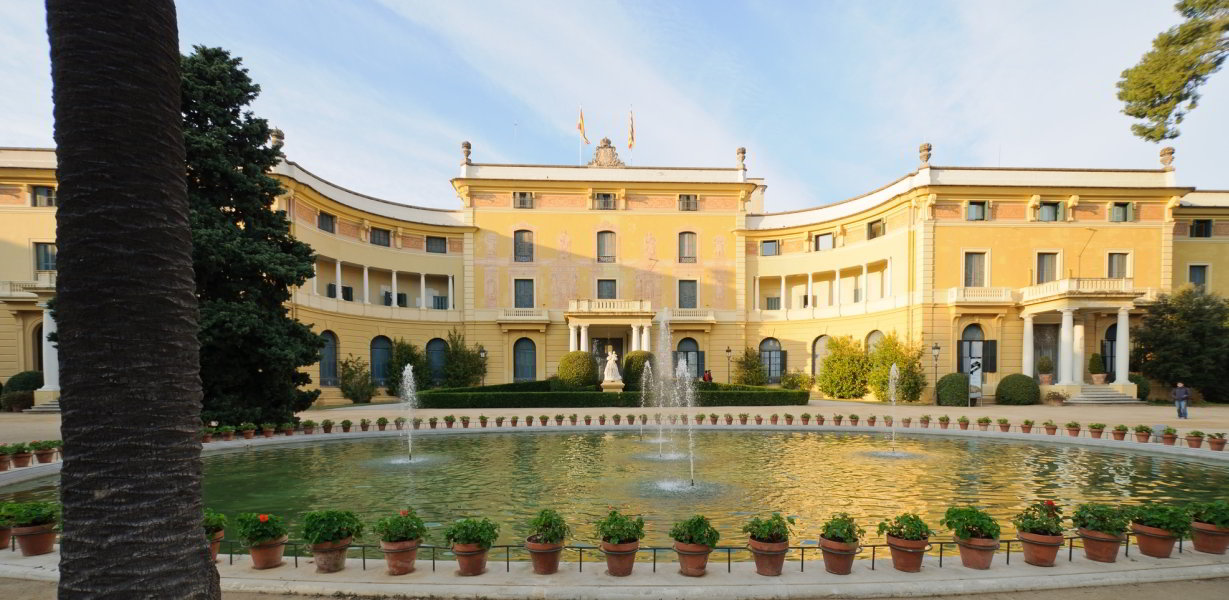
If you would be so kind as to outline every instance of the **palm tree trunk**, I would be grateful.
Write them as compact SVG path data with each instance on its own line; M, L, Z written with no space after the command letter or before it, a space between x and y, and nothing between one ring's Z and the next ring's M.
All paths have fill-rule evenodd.
M220 598L217 570L210 562L201 526L200 401L197 327L180 108L180 60L175 9L172 0L48 0L47 9L51 50L60 204L58 215L59 273L57 308L62 376L62 432L65 445L61 484L63 515L59 598Z

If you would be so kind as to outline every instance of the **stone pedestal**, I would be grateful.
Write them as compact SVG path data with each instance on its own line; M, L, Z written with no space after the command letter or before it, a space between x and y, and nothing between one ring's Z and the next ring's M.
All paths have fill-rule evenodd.
M604 381L600 384L603 391L606 392L622 392L625 384L620 380L616 380L614 381Z

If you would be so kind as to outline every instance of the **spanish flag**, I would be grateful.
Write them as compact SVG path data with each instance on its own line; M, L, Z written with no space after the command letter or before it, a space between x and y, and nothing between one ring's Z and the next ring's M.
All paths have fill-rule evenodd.
M630 150L634 148L635 142L634 115L633 111L629 111L629 128L628 149Z
M583 112L583 107L580 111L579 119L577 124L577 128L585 144L591 144L586 135L585 126Z

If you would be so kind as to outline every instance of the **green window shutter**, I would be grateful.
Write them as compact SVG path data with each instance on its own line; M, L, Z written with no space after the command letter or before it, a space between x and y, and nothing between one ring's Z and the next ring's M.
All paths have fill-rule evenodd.
M983 371L988 373L997 371L997 340L988 340L983 343Z

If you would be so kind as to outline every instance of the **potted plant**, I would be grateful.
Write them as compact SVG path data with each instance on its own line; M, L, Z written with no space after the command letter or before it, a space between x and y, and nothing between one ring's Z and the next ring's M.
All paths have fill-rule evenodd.
M331 433L334 423L331 419L325 419L320 422L321 428L323 433L327 434Z
M1194 448L1198 448L1202 447L1203 441L1205 436L1203 432L1198 430L1190 430L1185 436L1185 440L1188 447Z
M408 420L405 416L401 416L394 419L394 425L396 430L403 430Z
M1137 442L1142 443L1148 443L1152 434L1152 429L1150 426L1141 424L1132 428Z
M1197 551L1214 554L1223 555L1229 547L1229 503L1224 500L1218 500L1211 502L1193 503L1190 507L1191 514L1194 546Z
M464 415L460 417L460 421L462 426L462 428L468 428L468 427L470 420L469 416L465 415Z
M217 428L216 431L220 434L223 441L231 441L234 439L235 427L227 425L224 425Z
M606 415L602 414L598 416L599 425L605 425L606 419Z
M209 543L210 554L212 562L216 562L221 543L224 537L224 531L228 521L225 515L214 511L206 507L203 512L202 524L206 538Z
M47 554L53 551L56 538L55 528L59 519L59 504L52 502L23 502L4 505L3 518L7 525L11 527L11 536L16 537L17 545L24 557Z
M922 415L919 420L919 422L922 428L928 428L930 423L931 419L930 415Z
M210 427L201 427L201 443L210 443L216 430ZM5 463L3 468L0 468L0 470L7 470L9 460L7 455L4 455L3 463Z
M549 419L550 418L546 415L540 415L539 418L539 422L541 426L546 426Z
M970 419L966 416L960 416L957 421L959 425L961 430L967 430L970 424Z
M940 521L941 525L951 529L958 546L963 566L967 568L984 570L989 568L995 552L999 545L998 539L1000 532L1000 528L996 520L987 513L972 506L965 507L949 507Z
M272 438L277 430L277 424L273 423L261 423L261 429L262 435L266 438Z
M1010 421L1005 418L998 418L997 422L1000 432L1010 432Z
M1081 430L1081 424L1076 421L1071 421L1066 423L1065 427L1070 437L1078 437Z
M488 423L489 418L487 416L483 415L479 415L478 419L480 424L481 429L482 428L486 428Z
M488 551L498 537L498 526L488 519L464 518L453 522L445 531L446 542L450 544L459 566L458 574L464 576L474 576L482 574L485 570Z
M496 416L495 421L496 427L502 427L505 420L505 416Z
M654 419L656 424L661 424L662 422L662 414L660 413L655 413L654 415Z
M316 422L312 420L304 420L301 424L304 434L313 434L316 426Z
M254 436L257 429L257 424L250 422L244 422L239 425L239 429L243 438L246 439L252 439Z
M557 511L550 509L543 509L529 523L530 533L525 542L526 549L530 554L534 573L542 575L557 573L561 553L564 547L564 541L570 534L570 529L562 517Z
M11 446L6 444L0 444L0 471L5 471L9 470L11 463L10 456L12 452Z
M685 520L674 523L669 533L670 537L674 540L674 548L677 552L680 572L684 576L695 577L704 576L709 556L719 539L720 535L706 517L697 514Z
M840 426L844 417L842 414L834 414L833 417L833 421L836 426Z
M1093 439L1101 439L1103 435L1106 425L1103 423L1093 423L1089 425L1089 430L1090 434Z
M1022 421L1021 428L1022 433L1030 433L1035 423L1032 419L1026 419Z
M848 417L851 426L857 426L860 419L859 415L855 414L850 414Z
M903 513L890 520L885 520L878 524L878 533L886 536L895 569L905 572L920 572L923 555L928 545L929 536L932 532L928 525L915 513Z
M715 425L718 423L719 415L716 413L710 413L709 416L709 421L710 425Z
M1082 539L1086 558L1099 562L1115 562L1123 534L1127 531L1128 518L1119 507L1093 503L1079 504L1072 517L1072 521Z
M769 518L753 517L741 530L749 535L748 549L753 553L757 573L764 576L779 576L782 570L791 532L791 527L795 522L794 517L784 517L779 513L773 513Z
M643 425L647 423L647 418L649 417L645 414L641 414L640 416L639 414L639 421L641 425Z
M983 431L987 431L992 421L990 417L984 416L978 418L977 422L979 430Z
M1190 512L1186 507L1156 502L1149 502L1129 509L1131 528L1135 534L1136 542L1142 554L1157 558L1169 558L1177 540L1190 534L1192 518Z
M907 428L911 427L912 417L903 417L902 420L902 427Z
M785 424L788 425L792 425L794 418L792 414L785 414L784 416Z
M371 425L371 420L367 418L362 418L359 423L361 431L368 431Z
M1177 433L1175 428L1167 426L1162 430L1162 441L1164 445L1171 446L1176 445Z
M763 419L762 415L757 414L756 416L755 414L755 421L757 425L761 424L763 423Z
M252 568L260 570L281 566L288 530L283 519L273 514L261 513L242 513L237 518L238 536L244 545L248 547L252 563Z
M560 414L556 414L554 417L557 426L561 426L564 419L564 415Z
M592 416L590 415L584 415L583 420L585 425L591 425L592 420Z
M285 436L292 436L294 432L295 428L295 424L291 422L286 422L281 425L281 430Z
M872 415L867 418L866 423L867 421L867 426L871 426L871 427L875 426L877 419L876 415Z
M668 414L668 419L671 425L675 425L677 423L678 419L678 415L676 414L670 414L669 416Z
M621 424L621 420L622 418L620 414L616 413L617 414L614 414L612 418L615 425L617 425Z
M891 427L893 424L893 417L889 415L886 415L883 417L885 426Z
M420 428L423 422L423 418L416 417L411 420L412 427L416 430ZM515 424L515 417L513 417L514 422Z
M526 415L525 418L525 423L527 427L533 425L534 421L535 420L533 415Z
M324 510L307 512L303 516L303 540L310 545L315 560L316 572L329 573L340 571L345 568L345 554L355 536L361 536L363 525L356 514L350 511Z
M347 433L350 432L353 424L351 420L345 419L340 422L342 429L343 433Z
M849 514L841 512L833 515L823 525L820 540L820 546L823 556L824 565L827 572L839 575L847 575L851 573L854 557L858 553L860 540L865 533L864 529L859 526Z
M1219 432L1215 433L1211 433L1207 435L1207 440L1210 450L1217 451L1223 451L1226 443L1226 438L1224 433Z
M1057 430L1057 425L1054 421L1050 420L1046 420L1043 424L1045 430L1047 435L1055 435Z
M519 418L518 416L514 415L509 418L510 422L510 425L513 427L517 426Z
M1088 370L1094 385L1104 385L1106 381L1106 373L1103 359L1099 353L1094 353L1089 357Z
M1037 362L1036 367L1039 375L1040 385L1052 385L1053 381L1053 370L1054 368L1053 361L1048 355L1043 355Z
M1045 567L1053 567L1058 552L1064 542L1062 522L1062 509L1050 500L1035 502L1012 519L1017 531L1017 536L1023 548L1025 562L1031 565Z
M397 515L380 518L372 528L380 537L381 549L384 554L389 575L403 575L414 571L417 552L426 531L425 523L412 509L402 509Z
M616 510L611 510L607 516L597 522L596 529L601 542L600 546L606 557L608 575L620 577L630 575L634 567L635 557L640 541L644 536L644 521L642 517L633 519L620 513Z
M739 420L741 425L746 425L749 417L750 416L746 413L740 413L739 416Z
M436 429L438 422L438 417L433 416L428 418L428 424L430 429Z
M388 424L390 420L385 417L379 417L376 421L377 429L380 431L385 431Z
M943 415L938 418L938 420L941 429L947 429L950 423L950 419L947 415Z
M574 426L577 425L578 419L578 415L574 413L568 416L568 417L570 424Z
M1129 430L1127 426L1123 424L1117 424L1111 432L1114 440L1120 441L1124 439Z

